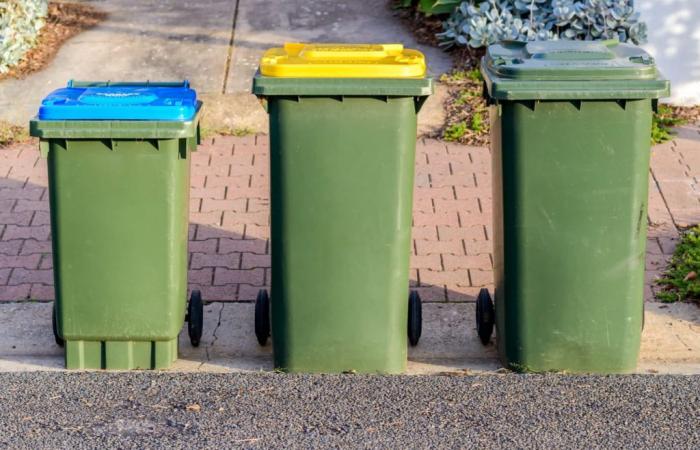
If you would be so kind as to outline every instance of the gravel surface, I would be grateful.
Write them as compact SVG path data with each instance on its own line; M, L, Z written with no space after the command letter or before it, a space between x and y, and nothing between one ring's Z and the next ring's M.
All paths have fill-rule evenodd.
M427 376L291 375L270 373L248 374L92 373L40 373L0 374L0 448L56 449L101 448L317 448L321 447L384 448L700 448L700 376L612 376L608 377L545 375Z

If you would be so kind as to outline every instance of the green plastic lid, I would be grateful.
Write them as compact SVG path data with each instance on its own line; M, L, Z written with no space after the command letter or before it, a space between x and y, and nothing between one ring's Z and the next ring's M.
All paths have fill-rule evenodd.
M496 100L597 99L618 99L657 98L669 95L669 82L663 79L657 70L653 58L637 46L612 41L581 41L560 40L527 42L507 41L490 46L482 61L482 70L489 95Z

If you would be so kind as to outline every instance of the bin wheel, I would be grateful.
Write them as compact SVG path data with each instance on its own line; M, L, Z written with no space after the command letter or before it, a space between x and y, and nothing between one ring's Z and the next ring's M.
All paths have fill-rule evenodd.
M255 306L255 334L258 341L261 346L265 346L270 335L270 301L268 293L266 289L260 289L257 295Z
M58 346L63 347L64 345L64 341L62 337L58 334L57 321L56 313L56 309L55 302L52 308L52 329L55 341Z
M192 346L197 347L199 346L203 330L203 303L200 290L193 290L191 294L188 306L187 320L188 322L188 332L190 340Z
M410 291L408 305L408 338L411 346L415 346L418 344L422 331L422 304L421 299L417 291Z
M482 288L479 292L476 303L476 322L477 332L483 345L487 345L490 341L493 332L495 320L495 311L493 302L487 288Z

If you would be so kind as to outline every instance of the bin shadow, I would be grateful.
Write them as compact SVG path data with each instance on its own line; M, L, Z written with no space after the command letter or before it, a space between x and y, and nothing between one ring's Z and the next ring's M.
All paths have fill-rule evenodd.
M1 269L0 275L5 297L13 295L0 312L7 323L24 324L19 328L3 327L0 333L0 367L56 369L61 367L63 350L54 343L51 325L52 302L54 298L47 181L45 168L46 160L39 158L35 142L16 150L0 149L0 169L5 173L0 179L0 254L8 267ZM254 302L258 289L269 288L270 267L267 225L233 223L229 229L223 228L226 218L222 217L209 224L203 218L192 219L189 225L188 297L192 289L201 289L205 305L205 327L200 346L196 348L190 345L185 322L180 335L180 360L174 365L173 370L272 370L271 345L259 346L254 333ZM423 335L420 345L409 350L409 360L426 366L431 361L463 360L478 349L471 347L473 299L463 294L447 292L443 286L420 285L421 292L425 298ZM467 300L459 303L441 303L428 300L442 296ZM191 210L199 214L204 199L193 197ZM27 323L31 324L31 332L26 332ZM480 356L484 357L484 350L478 348ZM418 284L418 280L411 280L410 285Z
M175 368L182 369L200 363L196 370L216 371L221 370L273 370L271 341L265 346L260 346L256 339L254 329L254 300L258 289L269 288L270 273L269 260L269 240L223 231L218 228L202 224L196 224L195 236L204 235L217 235L218 239L244 242L253 240L249 245L259 245L266 248L266 265L257 267L265 270L265 284L253 286L241 284L222 287L216 285L216 274L213 285L196 285L194 277L190 276L190 288L201 288L206 303L205 328L201 346L197 349L190 346L184 328L181 337L181 360ZM409 373L434 373L468 369L477 370L494 370L498 368L494 344L482 345L475 331L474 310L474 297L463 293L447 290L442 286L419 284L414 278L410 283L410 289L417 287L425 298L423 305L423 332L419 345L408 349ZM197 265L192 263L196 256L191 254L190 268L195 272ZM461 299L455 303L437 299L442 298ZM230 273L229 269L220 266L215 271ZM241 271L252 270L249 266L241 266ZM227 298L218 298L223 294Z
M7 302L0 303L3 322L9 325L0 328L0 371L15 368L60 369L62 349L54 344L51 329L52 272L46 175L34 143L16 150L0 149L0 256L4 266L0 268L0 291ZM206 214L190 220L189 290L201 288L205 302L205 327L201 345L195 348L190 345L185 324L180 337L180 359L173 370L272 370L271 345L259 347L254 332L254 298L259 289L269 287L270 271L268 233L265 224L228 224L225 217L206 221ZM419 289L423 298L423 333L419 346L409 348L409 370L414 373L470 368L497 367L494 339L488 346L482 346L475 332L474 298L462 292L450 291L443 286L421 285L414 279L409 284ZM668 353L678 360L697 354L700 344L700 308L690 304L665 306L655 301L645 304L648 312L642 347L643 357L668 357ZM202 198L193 197L193 211L201 213ZM260 198L257 205L265 216L265 199ZM226 210L234 217L237 212Z
M269 288L270 270L268 234L264 225L228 223L223 215L206 220L206 211L203 217L191 219L189 234L189 290L201 289L205 303L204 333L199 348L190 346L186 323L180 334L180 360L173 365L173 370L272 370L272 345L258 346L254 331L254 298L260 288ZM49 219L46 181L32 175L21 177L21 171L15 174L11 171L2 180L2 192L14 198L2 204L2 252L14 258L30 257L36 249L43 251L30 268L14 267L9 270L7 288L27 282L33 283L29 295L13 297L19 306L12 323L33 323L31 334L21 330L4 329L8 335L1 346L0 360L37 365L46 368L55 368L63 353L62 349L54 344L51 329L52 270L49 235L36 234L40 227L48 228ZM470 367L469 361L493 361L493 345L482 347L474 331L474 299L463 293L446 290L444 286L422 285L415 278L409 284L418 288L424 299L422 337L418 346L409 348L409 367L417 366L416 371L434 371L435 367L456 368ZM204 199L193 197L190 210L201 213ZM46 164L36 154L35 164ZM446 303L447 298L461 301ZM13 248L13 240L20 245Z

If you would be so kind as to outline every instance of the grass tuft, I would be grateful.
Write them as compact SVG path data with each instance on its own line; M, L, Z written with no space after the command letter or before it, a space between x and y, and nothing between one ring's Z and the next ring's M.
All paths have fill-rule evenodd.
M18 126L4 121L0 121L0 148L6 147L15 143L24 142L30 139L29 138L28 131L26 127Z
M688 121L682 117L677 115L676 111L670 107L665 105L659 105L658 110L653 116L652 122L651 139L652 144L659 144L673 139L673 134L672 127L685 124Z
M488 109L482 95L483 85L483 78L479 69L473 69L455 70L442 76L440 80L447 86L449 95L446 104L446 122L442 130L437 137L441 137L447 141L456 142L472 145L488 145L489 131Z
M205 127L201 127L201 135L202 139L206 139L217 135L241 137L251 135L256 133L255 130L245 127L241 128L221 127L213 128Z
M467 132L467 126L466 122L462 121L463 122L458 122L448 126L444 129L443 136L444 140L452 142L459 141L464 137Z
M656 293L656 297L661 301L669 303L680 301L700 301L700 226L696 225L685 232L675 250L667 270L657 282L662 288Z

